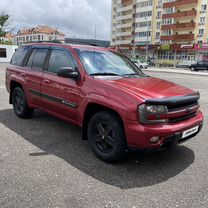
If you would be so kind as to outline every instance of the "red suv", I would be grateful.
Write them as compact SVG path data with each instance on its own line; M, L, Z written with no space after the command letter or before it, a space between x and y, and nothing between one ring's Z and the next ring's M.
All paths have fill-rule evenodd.
M118 52L113 50L99 47L83 45L72 45L49 43L35 43L20 46L12 58L9 66L6 71L6 85L7 89L10 94L9 102L13 105L14 111L19 118L28 118L32 116L34 109L40 109L48 113L72 123L75 125L82 127L82 137L84 140L88 139L90 147L96 156L105 161L115 162L124 157L128 149L147 149L169 147L175 144L181 143L197 135L201 129L203 124L203 117L202 113L199 109L199 93L192 90L167 81L145 75L145 74L125 56Z

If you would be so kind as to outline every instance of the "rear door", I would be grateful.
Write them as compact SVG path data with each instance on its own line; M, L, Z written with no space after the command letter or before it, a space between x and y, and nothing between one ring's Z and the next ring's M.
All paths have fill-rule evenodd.
M27 59L25 63L25 68L27 73L26 78L27 88L29 92L30 103L39 106L41 106L41 85L43 76L43 72L45 65L46 57L48 50L48 46L43 46L39 47L35 46L37 47L33 47L30 54L29 54Z
M51 47L50 54L48 60L48 65L47 69L44 73L41 88L41 93L42 101L49 111L62 116L66 117L72 121L76 122L77 118L77 104L79 100L79 85L76 80L57 76L57 72L59 68L64 67L70 67L77 71L77 66L74 58L70 51L67 49L59 47Z

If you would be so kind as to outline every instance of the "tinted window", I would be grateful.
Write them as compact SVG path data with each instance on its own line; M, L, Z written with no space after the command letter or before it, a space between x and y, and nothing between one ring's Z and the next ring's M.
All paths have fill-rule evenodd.
M36 49L33 49L33 50L27 62L26 66L28 67L32 67L33 62L36 51Z
M25 56L27 53L31 48L31 46L23 46L19 47L13 56L10 63L14 65L21 66Z
M48 71L54 73L56 73L59 68L62 67L73 67L71 68L75 69L75 63L73 58L70 53L66 52L68 51L56 50L52 50L52 51L49 62Z
M42 69L43 67L44 61L47 53L47 49L36 49L35 51L34 58L32 64L32 68Z

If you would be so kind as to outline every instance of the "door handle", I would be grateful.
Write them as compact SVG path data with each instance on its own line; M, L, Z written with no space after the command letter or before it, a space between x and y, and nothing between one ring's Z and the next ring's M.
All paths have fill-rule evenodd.
M27 75L24 73L19 74L23 77L25 77Z
M44 83L50 83L50 81L46 79L44 79Z

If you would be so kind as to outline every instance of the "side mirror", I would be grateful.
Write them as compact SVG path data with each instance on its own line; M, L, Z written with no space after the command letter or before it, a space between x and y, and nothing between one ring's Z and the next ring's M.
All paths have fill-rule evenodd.
M78 79L80 78L80 76L78 72L79 71L75 71L70 67L62 67L58 69L57 74L58 76L67 78Z

